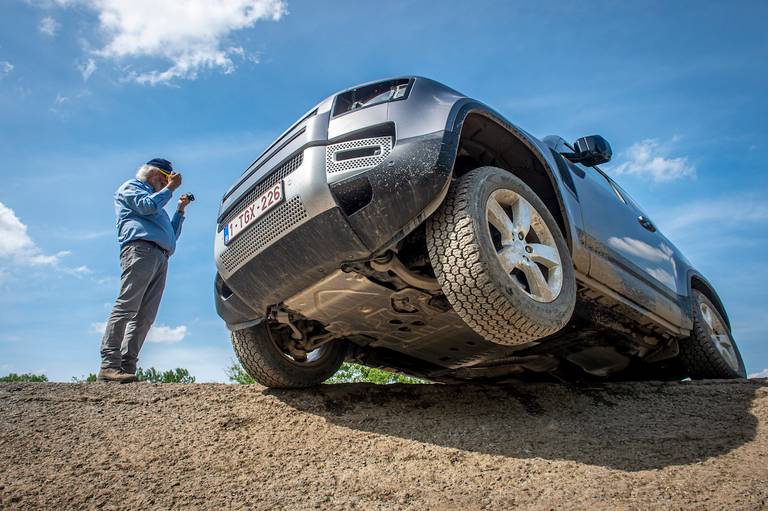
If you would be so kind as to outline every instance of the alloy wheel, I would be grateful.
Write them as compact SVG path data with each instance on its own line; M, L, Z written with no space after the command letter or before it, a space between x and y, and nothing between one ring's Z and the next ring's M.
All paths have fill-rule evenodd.
M269 336L273 344L280 354L284 358L294 365L301 367L314 367L322 364L329 352L329 342L325 343L310 351L304 351L296 348L292 350L287 344L292 342L289 335L275 329L269 328Z
M706 323L711 342L731 368L737 372L739 369L739 361L733 343L727 329L718 315L708 304L701 302L699 308L705 323Z
M560 293L563 283L563 275L561 258L552 234L541 216L531 204L517 193L507 189L499 189L491 193L486 204L486 216L497 257L503 269L514 283L526 294L535 301L546 303L554 301Z

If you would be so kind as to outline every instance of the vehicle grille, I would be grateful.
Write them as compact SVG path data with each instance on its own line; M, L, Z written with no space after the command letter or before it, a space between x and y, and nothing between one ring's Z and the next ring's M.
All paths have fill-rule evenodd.
M266 215L257 221L255 225L251 226L228 245L221 255L221 261L228 273L232 273L285 232L309 217L299 197L294 197Z
M392 148L392 137L386 136L348 141L327 146L326 151L326 167L327 173L333 173L345 171L372 167L380 164L388 157ZM382 148L380 154L375 155L351 158L337 161L335 155L341 152L356 149L378 147Z
M225 217L218 227L218 232L234 218L238 215L259 196L280 180L285 178L302 164L303 158L303 152L300 152L266 177L243 198L240 201Z

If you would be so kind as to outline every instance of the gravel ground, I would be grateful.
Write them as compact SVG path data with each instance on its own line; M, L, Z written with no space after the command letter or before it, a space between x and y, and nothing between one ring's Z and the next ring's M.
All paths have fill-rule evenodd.
M0 509L157 509L180 508L207 509L508 509L514 506L529 509L767 509L768 501L768 380L729 382L640 383L574 387L552 384L492 386L399 385L379 386L356 384L326 386L310 391L269 390L256 386L218 385L0 384Z

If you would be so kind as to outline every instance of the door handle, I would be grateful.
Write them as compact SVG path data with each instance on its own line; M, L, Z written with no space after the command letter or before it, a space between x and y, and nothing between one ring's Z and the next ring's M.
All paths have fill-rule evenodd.
M642 215L638 216L638 221L642 227L651 232L656 232L656 229L657 230L655 226L649 219Z

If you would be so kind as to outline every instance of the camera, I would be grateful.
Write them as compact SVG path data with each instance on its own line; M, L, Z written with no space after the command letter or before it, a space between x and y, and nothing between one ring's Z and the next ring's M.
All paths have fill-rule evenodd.
M180 198L185 198L189 200L191 202L195 201L195 196L191 193L184 193L186 194L182 194Z

